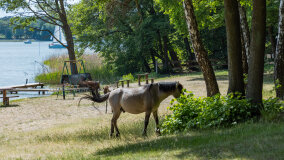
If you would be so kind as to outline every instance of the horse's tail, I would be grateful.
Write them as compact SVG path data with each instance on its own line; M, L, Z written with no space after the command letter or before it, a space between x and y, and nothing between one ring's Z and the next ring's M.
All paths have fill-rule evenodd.
M80 98L78 105L80 105L81 100L86 99L90 100L94 102L100 103L106 101L109 97L110 93L108 93L103 95L97 94L87 95L87 94Z

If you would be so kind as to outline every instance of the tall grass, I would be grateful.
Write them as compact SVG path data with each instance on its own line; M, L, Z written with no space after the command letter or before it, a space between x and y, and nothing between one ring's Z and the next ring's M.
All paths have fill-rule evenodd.
M112 83L120 78L114 73L112 69L103 64L103 59L97 54L87 54L89 55L84 55L77 59L82 60L83 60L86 74L87 73L91 73L92 79L96 81L99 81L103 84L107 84ZM63 72L64 61L68 60L68 56L66 55L61 55L59 56L52 56L45 60L44 63L49 69L49 73L42 73L36 76L35 79L38 83L39 82L50 84L59 84L61 76ZM78 72L83 73L84 71L83 67L81 64L77 63ZM64 75L65 74L70 74L70 67L68 63L67 65L68 73L65 67L64 71Z

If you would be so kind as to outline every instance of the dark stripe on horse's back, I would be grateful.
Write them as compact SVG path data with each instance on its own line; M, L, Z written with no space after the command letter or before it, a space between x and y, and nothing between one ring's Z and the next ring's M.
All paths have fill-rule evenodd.
M176 90L176 82L160 82L158 83L159 85L159 90L165 92L170 92Z

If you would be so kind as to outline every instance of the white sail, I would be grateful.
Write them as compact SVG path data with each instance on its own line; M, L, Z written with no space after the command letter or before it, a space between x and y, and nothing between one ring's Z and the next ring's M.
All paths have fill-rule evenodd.
M64 35L62 28L59 26L55 26L54 33L54 37L56 38L53 38L53 41L50 45L49 43L49 48L65 48L66 45L67 47L67 42ZM56 40L58 40L62 43L60 43ZM63 44L65 45L62 45Z
M66 44L66 40L63 32L61 27L57 26L55 26L54 35L56 38L64 44ZM53 37L53 42L55 43L58 41L54 38Z

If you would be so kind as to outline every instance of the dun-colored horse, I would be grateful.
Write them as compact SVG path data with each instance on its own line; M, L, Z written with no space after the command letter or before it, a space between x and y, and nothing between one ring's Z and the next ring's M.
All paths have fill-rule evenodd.
M111 127L110 136L114 135L114 128L116 131L116 136L120 135L117 125L117 120L122 112L126 112L130 113L135 114L146 112L145 117L143 135L147 135L147 127L151 113L153 113L154 118L156 123L156 133L160 136L159 122L158 115L157 111L160 104L164 99L171 95L172 95L176 98L180 96L183 86L178 82L161 82L159 83L149 84L142 87L129 89L125 88L119 88L114 90L109 93L103 95L95 94L91 94L93 95L85 98L93 100L95 102L105 102L108 98L113 112L113 116L111 122Z

